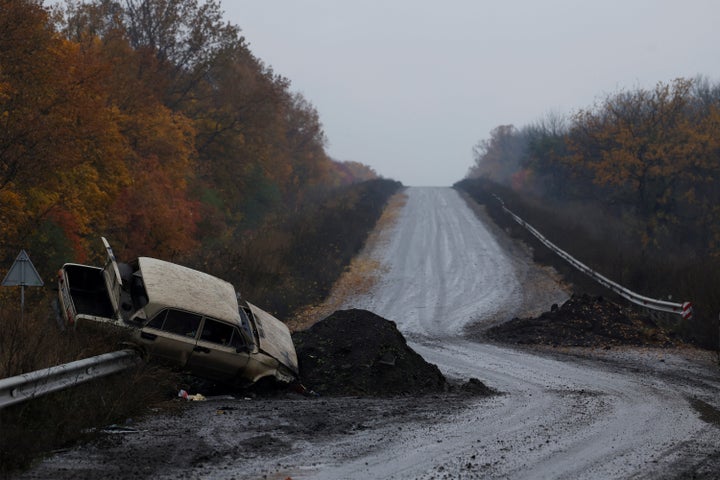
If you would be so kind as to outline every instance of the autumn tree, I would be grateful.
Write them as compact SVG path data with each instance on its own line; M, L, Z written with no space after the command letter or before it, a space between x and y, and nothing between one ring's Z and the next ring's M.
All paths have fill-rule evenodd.
M231 230L254 217L260 218L267 206L276 206L281 199L278 183L289 176L290 169L279 152L282 145L281 111L281 93L287 86L285 79L278 79L257 60L244 45L236 45L223 51L212 66L206 81L201 82L193 94L199 100L185 106L184 111L195 121L201 186L204 197L218 199L214 204Z
M688 194L689 177L698 165L705 164L713 147L703 132L702 121L692 115L691 81L680 79L670 84L658 84L654 90L641 89L631 92L623 92L609 97L594 110L582 110L576 114L569 138L570 157L569 162L591 172L594 184L605 188L614 200L622 203L644 222L643 243L648 244L655 241L658 234L678 219L678 201Z
M359 162L353 161L347 161L341 162L333 159L333 168L332 181L333 185L348 185L350 184L379 178L379 176L375 170L368 166Z
M114 177L123 171L118 152L121 141L112 110L107 109L101 80L105 73L105 66L94 54L63 38L54 30L47 11L35 1L3 0L0 10L0 153L0 194L3 198L1 218L13 218L14 226L2 225L6 245L35 244L48 255L53 255L48 232L53 231L48 222L61 230L77 257L82 258L85 252L84 235L104 221L103 204L117 187ZM54 253L68 256L69 251Z
M706 248L715 256L720 256L720 175L720 84L711 84L706 78L698 77L692 81L692 105L689 111L690 122L694 125L693 140L696 144L692 161L684 173L681 186L683 195L681 199L684 207L681 212L684 217L685 225L691 225L701 248Z
M573 184L565 180L570 176L570 172L561 160L567 155L567 148L566 137L568 130L566 116L555 113L548 113L541 119L521 129L526 142L526 153L523 160L523 167L525 182L522 183L522 190L540 196L561 200L571 196L575 193Z
M502 125L493 129L490 134L490 139L480 141L473 148L474 164L467 175L471 178L484 176L492 179L497 182L509 185L513 176L521 170L526 153L527 142L525 137L512 125Z
M108 66L109 71L104 84L107 94L107 107L116 112L116 123L122 134L124 148L121 156L128 175L114 179L118 185L115 195L108 199L106 209L113 220L112 226L107 224L105 234L111 237L119 253L127 257L142 253L172 258L189 254L196 245L196 230L199 215L197 202L192 198L191 186L196 174L195 130L192 121L181 112L172 110L163 103L167 92L163 87L172 84L172 78L168 76L167 60L152 47L142 48L134 44L133 38L123 20L127 21L127 15L110 1L88 4L77 4L70 11L67 33L81 48L98 50L97 54Z

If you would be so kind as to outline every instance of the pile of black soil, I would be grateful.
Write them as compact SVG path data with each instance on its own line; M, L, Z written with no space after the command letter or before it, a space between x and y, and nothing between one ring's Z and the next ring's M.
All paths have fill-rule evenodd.
M304 331L294 333L293 338L298 356L301 379L305 386L321 395L347 395L376 396L411 395L443 392L449 389L448 383L436 365L430 364L408 346L404 337L398 330L395 323L366 310L352 309L338 311Z
M676 344L668 334L649 317L630 310L600 296L574 295L561 306L553 305L552 309L536 318L514 319L506 323L489 329L485 334L490 339L509 343L538 345L596 347L606 347L623 345L668 347Z

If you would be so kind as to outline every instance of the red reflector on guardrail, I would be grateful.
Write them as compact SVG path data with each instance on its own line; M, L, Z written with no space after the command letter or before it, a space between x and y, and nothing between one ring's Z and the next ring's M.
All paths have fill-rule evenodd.
M682 317L684 320L688 320L692 318L693 314L692 302L684 302L682 305Z

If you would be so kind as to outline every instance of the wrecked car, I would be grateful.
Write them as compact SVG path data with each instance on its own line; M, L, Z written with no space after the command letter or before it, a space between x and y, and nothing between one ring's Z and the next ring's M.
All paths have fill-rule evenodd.
M69 263L64 264L58 274L59 312L65 323L74 326L86 322L96 322L131 329L133 342L148 356L181 368L194 375L219 382L246 385L265 380L274 380L289 383L297 379L299 363L288 327L273 316L247 301L241 300L230 283L208 274L170 262L148 257L140 257L128 264L117 262L108 241L102 238L107 258L103 267Z

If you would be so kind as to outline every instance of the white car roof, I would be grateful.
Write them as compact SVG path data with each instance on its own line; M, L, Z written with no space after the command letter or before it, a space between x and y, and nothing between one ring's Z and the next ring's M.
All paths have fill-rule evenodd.
M167 307L184 310L208 316L240 326L240 320L237 297L234 287L228 282L203 272L169 262L147 257L139 257L138 260L149 302L156 308L161 307Z

